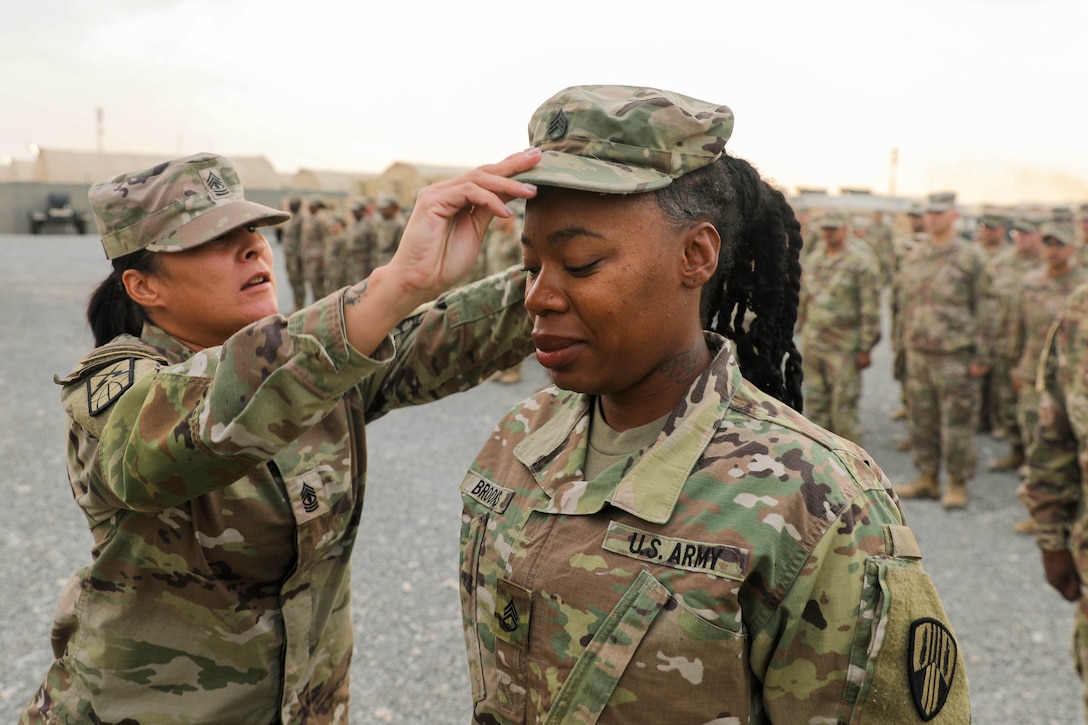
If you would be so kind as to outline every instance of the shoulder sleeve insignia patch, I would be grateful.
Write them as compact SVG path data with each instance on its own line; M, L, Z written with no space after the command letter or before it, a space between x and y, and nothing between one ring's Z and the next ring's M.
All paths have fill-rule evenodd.
M87 378L87 398L89 415L93 417L98 415L107 409L127 390L134 384L135 358L127 358L113 363L95 372Z
M912 700L921 719L927 723L941 711L948 697L955 675L957 656L957 646L951 631L942 623L932 618L922 618L911 622L908 650L908 675Z

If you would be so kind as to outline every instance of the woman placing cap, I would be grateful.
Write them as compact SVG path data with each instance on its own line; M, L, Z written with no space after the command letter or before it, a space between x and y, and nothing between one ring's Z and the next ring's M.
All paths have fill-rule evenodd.
M516 177L539 187L525 210L523 249L536 355L556 383L513 409L498 425L462 482L462 603L475 717L477 723L747 723L968 722L969 708L963 658L885 475L861 448L812 424L799 414L799 361L791 340L798 298L800 229L785 199L748 164L723 152L734 122L730 109L657 89L585 85L566 89L544 103L530 120L530 142L545 151L541 163Z
M200 153L92 186L90 199L112 271L93 294L87 313L98 346L61 382L69 421L67 462L72 489L93 533L92 563L72 576L57 608L51 638L56 660L21 718L23 723L326 723L347 721L351 643L349 559L359 523L365 476L365 423L399 407L427 402L469 387L521 359L531 350L520 275L498 276L448 295L442 304L418 307L466 276L490 217L513 214L504 201L533 194L533 187L505 177L532 167L541 154L533 149L422 190L396 255L386 267L284 319L278 313L271 247L256 228L285 221L289 215L246 200L232 164L223 157Z

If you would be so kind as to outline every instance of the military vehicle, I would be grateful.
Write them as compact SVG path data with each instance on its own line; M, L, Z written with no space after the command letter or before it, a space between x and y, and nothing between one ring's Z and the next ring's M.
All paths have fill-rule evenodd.
M43 210L33 210L28 213L29 219L29 229L31 234L39 234L46 225L57 225L65 228L74 227L77 234L84 234L89 223L89 213L75 210L71 205L70 194L56 192L47 194L47 207Z

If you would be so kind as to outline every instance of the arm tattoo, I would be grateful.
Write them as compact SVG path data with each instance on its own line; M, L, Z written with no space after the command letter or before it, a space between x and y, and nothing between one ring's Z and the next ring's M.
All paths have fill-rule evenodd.
M368 280L363 280L347 290L344 297L344 306L352 306L360 302L367 292L368 286Z

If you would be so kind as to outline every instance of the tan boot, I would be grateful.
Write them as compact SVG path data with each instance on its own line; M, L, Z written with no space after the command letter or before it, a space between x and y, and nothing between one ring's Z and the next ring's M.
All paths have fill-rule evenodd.
M1014 470L1024 464L1025 460L1024 448L1020 446L1014 446L1006 456L993 462L989 466L989 470L994 471L1007 471Z
M1018 533L1025 534L1034 534L1037 530L1037 524L1034 519L1029 518L1019 522L1014 526L1014 530Z
M894 421L899 420L903 420L907 418L908 413L906 408L900 408L891 414L890 419Z
M940 490L939 485L935 476L930 474L921 474L916 480L905 486L895 489L895 490L900 499L938 499L940 496Z
M967 489L965 480L957 476L950 475L946 487L944 495L941 499L942 505L947 509L962 509L967 507Z
M904 439L897 442L896 447L896 451L907 451L911 450L912 446L911 440L909 439Z

